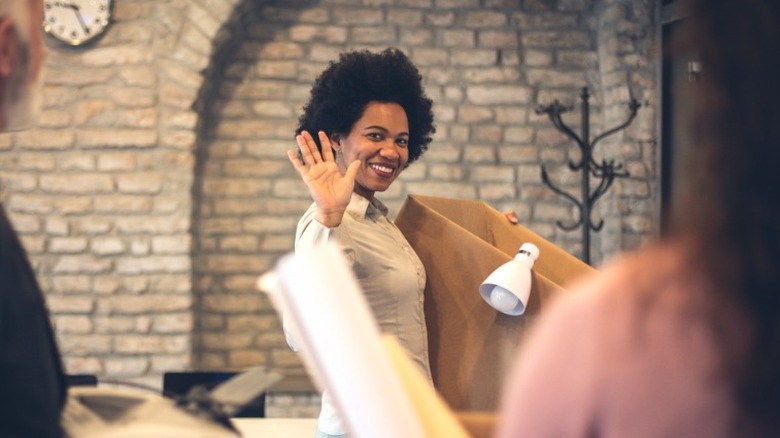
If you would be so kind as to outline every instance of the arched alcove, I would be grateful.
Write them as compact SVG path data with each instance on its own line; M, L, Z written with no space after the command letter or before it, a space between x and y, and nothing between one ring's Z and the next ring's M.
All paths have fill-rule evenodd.
M488 9L467 5L438 6L431 4L374 7L367 2L348 4L312 1L281 2L237 1L215 34L194 107L197 114L193 192L192 248L195 327L193 361L195 368L240 368L256 364L295 373L302 371L298 357L285 345L278 318L267 299L254 288L257 277L272 267L276 259L292 249L295 223L311 199L286 159L286 151L294 146L292 133L314 77L343 50L363 48L377 50L394 45L407 52L423 73L428 94L434 99L438 130L430 151L381 197L396 211L408 192L481 199L499 208L519 209L522 222L575 254L579 254L579 233L568 233L556 228L553 223L571 213L568 203L547 190L539 181L539 162L559 165L559 175L569 172L566 163L572 149L542 116L534 115L533 109L556 98L576 104L581 86L589 86L594 97L593 130L610 126L621 118L628 88L640 91L645 102L656 92L647 82L654 72L649 62L635 63L652 45L652 30L645 29L653 9L647 1L638 6L622 0L538 2L523 6L493 2ZM645 200L626 190L649 182L642 173L603 200L601 211L610 221L592 250L600 261L601 247L611 248L624 240L625 222L614 214L634 209ZM637 140L653 139L654 131L644 123L602 151L607 157L625 155L633 169L640 169L649 152L633 153ZM637 240L649 230L639 229Z
M198 115L193 192L193 287L195 298L195 321L193 366L202 369L237 369L260 365L295 373L303 372L298 358L285 344L278 318L267 297L255 288L257 277L272 267L278 257L291 250L296 217L310 202L301 196L288 197L289 191L297 195L301 193L291 167L285 160L287 149L293 147L293 134L299 108L310 78L305 72L304 47L289 38L290 28L299 24L299 18L314 2L285 3L244 0L239 2L215 36L213 49L194 108Z

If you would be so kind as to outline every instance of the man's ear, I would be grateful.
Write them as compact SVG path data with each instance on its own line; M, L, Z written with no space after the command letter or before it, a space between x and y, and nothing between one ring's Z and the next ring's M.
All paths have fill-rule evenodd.
M16 29L10 17L6 16L4 17L0 17L0 77L9 77L16 61L18 46L18 37Z

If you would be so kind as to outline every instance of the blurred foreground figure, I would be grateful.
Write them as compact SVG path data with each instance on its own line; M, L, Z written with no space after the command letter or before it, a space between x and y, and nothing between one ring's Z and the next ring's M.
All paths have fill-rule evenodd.
M602 275L577 286L545 313L522 352L503 393L499 437L563 437L689 437L780 436L780 195L780 110L780 3L776 0L694 0L688 31L679 43L684 50L697 50L703 69L690 97L695 106L692 127L694 160L685 210L676 212L673 232L660 242L617 259L604 269Z
M44 300L31 266L16 234L0 204L0 437L56 437L62 435L59 421L66 394L66 387L59 355ZM40 105L40 90L43 80L43 64L45 53L40 25L43 19L43 5L41 0L0 0L0 132L26 128L36 120Z

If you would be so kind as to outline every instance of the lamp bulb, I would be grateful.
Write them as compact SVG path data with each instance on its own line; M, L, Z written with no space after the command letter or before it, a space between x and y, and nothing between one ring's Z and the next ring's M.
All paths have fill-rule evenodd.
M520 299L506 289L499 286L494 286L490 293L490 298L489 298L491 306L500 312L507 313L511 312L518 304Z

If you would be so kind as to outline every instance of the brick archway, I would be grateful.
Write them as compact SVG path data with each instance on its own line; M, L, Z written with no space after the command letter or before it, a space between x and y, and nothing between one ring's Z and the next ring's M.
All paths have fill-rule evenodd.
M278 175L289 176L291 168L283 159L291 143L294 121L299 99L293 94L298 87L293 71L304 53L299 45L282 37L313 2L299 1L294 5L274 6L274 2L243 0L235 3L234 9L216 35L208 66L203 71L204 80L193 107L197 113L193 200L193 281L195 330L193 336L193 367L208 369L240 368L261 365L303 372L297 356L285 347L278 318L268 299L255 289L256 278L271 267L275 258L291 249L294 220L279 216L279 211L295 214L307 205L305 199L289 202L269 197Z

